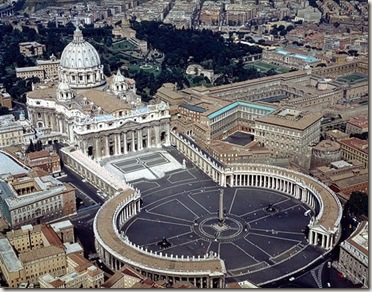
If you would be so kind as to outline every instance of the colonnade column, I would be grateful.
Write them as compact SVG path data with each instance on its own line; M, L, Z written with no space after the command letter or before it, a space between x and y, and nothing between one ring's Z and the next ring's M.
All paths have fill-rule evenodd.
M328 249L332 246L330 244L330 240L331 234L323 234L322 237L322 248Z
M308 240L310 244L313 244L313 232L310 228L309 233L309 235Z
M95 140L95 157L96 159L101 157L101 151L100 138L98 136L94 136Z

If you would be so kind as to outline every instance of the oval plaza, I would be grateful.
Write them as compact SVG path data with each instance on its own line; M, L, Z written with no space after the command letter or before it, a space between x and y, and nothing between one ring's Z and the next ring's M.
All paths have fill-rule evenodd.
M154 280L188 281L201 288L224 286L227 271L223 260L216 254L208 254L203 257L177 256L167 254L160 252L153 252L131 242L129 238L120 230L126 222L141 211L140 204L140 191L129 186L126 190L113 197L104 204L95 217L94 226L95 242L97 250L105 263L114 271L119 269L125 264L129 264L145 275ZM246 164L239 167L228 169L223 168L201 151L190 141L178 135L172 133L171 139L177 146L178 150L182 153L192 162L206 173L222 187L255 187L269 189L284 193L297 199L306 204L315 214L310 220L308 238L309 244L318 246L326 251L331 250L338 241L340 234L340 223L342 211L340 203L333 192L326 186L307 175L294 171L274 166L255 164Z

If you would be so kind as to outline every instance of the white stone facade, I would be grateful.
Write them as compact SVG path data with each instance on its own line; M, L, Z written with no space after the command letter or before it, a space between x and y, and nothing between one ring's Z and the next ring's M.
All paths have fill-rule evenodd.
M74 145L78 145L83 153L96 160L114 155L123 154L153 147L159 147L163 144L169 145L169 125L170 117L168 104L163 102L151 105L145 105L141 103L140 97L136 95L135 81L124 77L120 71L113 77L109 86L102 86L106 81L97 51L88 43L84 40L81 31L77 28L74 34L74 40L63 50L59 70L59 83L57 87L40 86L27 94L27 102L30 120L35 128L48 129L54 133L59 133L62 141Z

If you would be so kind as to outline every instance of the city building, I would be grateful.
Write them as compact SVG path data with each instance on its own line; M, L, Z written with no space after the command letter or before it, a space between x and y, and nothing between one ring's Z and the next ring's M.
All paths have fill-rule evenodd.
M104 75L99 55L92 45L85 41L79 28L76 28L72 42L67 45L62 54L58 71L59 81L57 88L53 85L47 86L45 85L27 93L27 104L31 123L37 129L48 130L61 136L57 139L76 145L88 156L97 160L114 155L123 154L153 147L159 147L163 144L169 144L169 122L170 118L168 105L164 102L157 104L145 105L141 103L140 97L136 95L134 80L124 77L119 70L108 85Z
M119 289L128 288L165 288L143 275L128 265L124 265L122 268L115 272L115 274L102 284L102 288L108 289L111 288L121 288ZM138 285L143 285L141 286Z
M16 77L19 78L25 79L35 77L39 78L41 80L50 79L54 79L58 77L58 69L60 62L54 55L51 55L49 60L36 60L36 66L22 67L17 67L16 70Z
M141 5L133 7L127 10L127 14L132 17L135 16L136 19L140 21L163 21L170 11L174 5L174 1L164 0L149 0L151 1L142 2Z
M75 253L66 255L66 274L62 276L53 276L52 274L48 273L41 275L38 280L40 284L40 288L63 288L70 289L74 288L93 289L100 288L104 281L104 272L90 262L81 255Z
M15 145L24 144L24 128L20 121L16 121L14 116L13 114L10 114L6 115L0 116L0 148L8 146Z
M174 5L165 18L163 22L166 23L170 23L176 27L178 29L187 28L191 28L193 19L196 15L198 10L197 9L198 6L200 2L196 0L192 0L194 1L175 1Z
M41 79L39 80L44 80L45 76L44 70L38 66L31 66L27 67L19 67L15 68L16 70L16 77L19 78L26 79L35 77Z
M360 161L355 160L350 162L350 163L343 160L338 160L316 168L312 168L310 172L312 176L313 176L323 183L330 187L338 196L340 200L344 203L349 200L351 193L355 191L368 192L368 171Z
M256 5L238 4L230 4L230 3L225 5L225 11L226 9L225 17L225 21L227 25L232 26L241 26L246 24L246 23L257 15L257 10L258 10Z
M115 38L120 38L131 39L135 38L136 34L136 31L130 27L130 23L128 19L127 20L125 14L124 16L121 20L121 24L120 26L116 26L112 29L112 33Z
M46 48L46 46L37 42L21 42L23 43L19 43L19 49L20 53L27 57L29 57L42 56Z
M60 159L58 155L58 154L44 150L40 150L42 151L31 152L26 154L25 157L25 164L31 168L38 167L42 169L48 173L49 174L57 174L61 172L61 168Z
M359 173L345 174L346 175L334 176L332 178L332 183L330 187L334 192L338 194L339 198L344 202L348 200L353 192L363 192L367 194L368 192L369 178L368 171L364 170Z
M62 243L75 243L74 227L70 220L64 220L66 221L62 221L55 223L48 224L54 231L58 236L61 239Z
M364 167L368 168L368 141L353 137L353 138L344 139L338 142L341 146L341 150L342 156L343 159L349 161L353 160L357 160L363 163Z
M219 2L209 1L204 1L200 11L199 22L199 23L202 27L204 26L208 26L212 25L216 26L219 25L222 18L223 5Z
M76 213L76 207L75 188L69 184L61 182L51 176L45 174L39 177L36 171L30 171L27 175L19 176L10 176L0 180L0 207L2 216L12 229L27 224L35 224L45 223L62 218L69 215Z
M281 106L289 106L316 112L328 107L336 105L352 91L348 84L342 84L333 80L338 76L351 74L355 72L360 72L360 74L365 74L365 66L369 67L364 60L350 64L326 67L327 71L320 67L312 68L307 68L293 72L284 73L266 77L229 84L211 87L198 86L182 90L178 92L186 97L191 97L203 99L207 96L211 96L225 100L236 101L260 101L269 102L270 99L281 98L277 103ZM363 81L356 83L361 90L360 94L368 92L367 87L368 83L364 77ZM332 67L332 70L328 69Z
M60 62L60 60L59 60L52 54L49 59L50 60L36 60L36 63L38 67L44 71L44 78L48 79L52 79L58 77L58 69Z
M214 80L214 71L210 69L206 69L201 66L202 65L196 64L191 64L187 67L186 72L186 74L190 75L201 76L201 75L208 78L212 83Z
M349 134L345 134L347 133L341 131L337 129L333 129L335 130L330 130L325 132L325 139L338 142L339 141L343 139L349 138Z
M308 66L314 67L322 62L321 60L313 56L302 53L295 52L291 52L291 50L287 48L277 48L275 49L267 50L263 50L262 55L262 61L273 64L277 65L286 66L291 68L295 68L299 69Z
M341 148L340 144L334 141L330 140L323 140L320 142L312 148L310 170L318 167L328 165L332 162L341 160Z
M368 250L368 221L360 222L358 226L351 236L346 240L340 244L340 253L338 262L335 267L347 278L355 283L359 283L363 284L363 288L369 288L369 268L368 259L369 255Z
M280 109L273 113L256 119L255 122L255 139L260 142L261 145L271 149L274 156L281 157L288 157L294 155L304 159L306 155L309 155L309 145L319 142L320 136L320 122L322 117L321 114L317 114L287 108L289 109Z
M26 176L27 174L30 170L30 168L20 162L16 157L16 155L8 153L2 150L0 150L0 163L3 167L0 168L0 179L6 179L9 177L19 177Z
M319 22L322 16L322 14L318 9L311 6L308 6L308 7L301 9L298 10L295 18L294 21L298 21L301 20L304 22L320 23Z
M39 278L45 275L49 275L49 277L59 277L64 275L71 270L71 266L74 266L76 271L80 271L77 266L81 263L85 261L85 268L93 265L83 258L81 254L82 249L78 243L66 245L61 239L51 226L42 224L40 225L24 225L19 229L12 230L6 233L6 238L0 239L0 244L1 248L0 255L0 267L10 288L17 288L21 283L34 284L39 284ZM90 272L91 279L85 280L94 284L97 277L97 272ZM100 271L100 281L103 282L103 272L95 267L89 271ZM65 221L58 223L61 226L72 226L70 221ZM72 252L71 245L76 246ZM88 284L88 287L97 287L93 286ZM70 262L72 258L73 263Z
M11 231L7 233L7 238L0 239L1 250L0 254L0 266L6 280L10 288L16 288L21 283L28 282L36 284L39 276L48 273L55 275L63 275L66 271L66 260L64 248L59 239L55 234L50 232L49 227L45 226L35 227L35 233L33 225L26 225L20 229ZM13 242L18 245L13 247Z
M186 134L200 147L218 160L222 157L233 159L231 148L223 152L223 147L219 147L220 141L235 131L241 131L250 133L254 135L254 141L258 141L260 146L272 151L270 161L284 166L285 162L277 160L282 158L289 159L307 169L310 167L310 148L319 141L321 135L325 136L327 132L331 135L330 130L345 130L346 120L339 114L335 114L326 110L328 108L335 109L354 90L348 85L335 80L339 77L357 74L361 80L358 84L364 93L369 92L363 87L367 84L364 78L368 64L362 60L346 64L323 67L310 68L307 66L297 71L230 84L212 87L198 86L177 91L173 84L164 84L156 93L157 100L166 102L170 105L171 121L171 129L176 132ZM261 135L259 134L270 130L263 131L258 128L269 124L261 125L261 120L269 119L271 127L287 131L293 128L303 127L302 134L295 131L299 136L290 137L281 133L273 133L275 138ZM244 103L272 109L272 113L267 112L262 116L254 114L248 117L249 106L245 107L244 111L238 109L243 107L235 105ZM223 112L218 121L207 118L212 116L214 112ZM290 111L300 112L297 118L290 119L291 114L283 114ZM257 157L255 161L267 162L267 157ZM337 139L349 137L344 133L337 136ZM312 131L312 137L304 140L304 134L308 135ZM302 145L298 148L292 141L297 143L301 140ZM234 155L236 161L243 157ZM287 119L287 126L280 125ZM278 115L275 111L283 112L282 116ZM189 72L195 72L194 68L190 67ZM311 119L314 119L314 127L311 126ZM210 150L214 144L216 149ZM265 139L269 143L264 143ZM295 161L299 159L305 161Z
M346 123L346 126L345 133L350 134L360 134L368 132L368 115L360 115L362 116L353 117L349 119Z
M8 92L6 92L6 89L0 86L0 107L5 107L9 109L12 109L12 98Z

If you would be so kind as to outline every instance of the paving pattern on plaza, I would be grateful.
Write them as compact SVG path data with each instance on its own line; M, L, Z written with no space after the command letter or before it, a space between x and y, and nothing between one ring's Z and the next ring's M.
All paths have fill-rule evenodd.
M157 165L165 164L169 162L170 161L161 154L162 153L156 152L129 159L127 159L124 161L120 161L112 164L119 169L124 173L127 173L139 170L141 169L150 168Z
M182 164L178 162L167 152L163 150L155 150L151 152L143 151L126 155L117 156L112 158L106 159L100 162L108 170L120 177L124 177L127 182L129 182L143 178L150 180L155 180L164 176L166 172L182 169Z
M310 219L303 214L308 208L298 200L281 193L257 188L225 188L223 198L224 227L218 227L219 191L220 187L196 168L175 171L161 179L156 181L157 185L144 180L134 181L133 185L141 190L143 202L142 211L125 225L124 230L131 241L153 251L160 251L164 254L191 256L202 256L213 251L220 255L225 262L228 272L226 281L239 281L248 280L258 284L262 284L292 273L303 268L321 255L324 251L316 247L308 246L305 234L305 229ZM171 245L165 248L159 244L165 238ZM266 211L270 203L275 212Z

